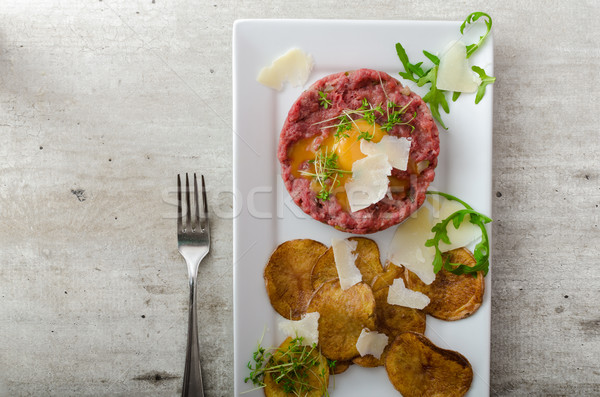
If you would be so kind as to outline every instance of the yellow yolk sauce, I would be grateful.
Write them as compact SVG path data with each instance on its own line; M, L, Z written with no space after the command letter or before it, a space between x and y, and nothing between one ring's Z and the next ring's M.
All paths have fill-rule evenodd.
M339 137L334 136L336 127L332 127L329 135L323 140L322 136L307 138L300 140L291 146L288 153L291 163L291 172L294 177L301 177L312 179L311 188L318 193L323 189L313 176L305 175L301 172L315 173L315 165L311 162L307 168L305 163L316 159L318 151L329 154L333 153L337 154L336 168L343 171L349 171L344 173L337 173L337 179L331 190L344 210L349 211L349 206L344 186L347 179L351 178L352 167L353 163L366 157L360 149L360 135L367 135L371 142L379 142L387 133L376 123L372 125L361 118L353 122L350 130L339 133ZM405 185L404 181L400 181L396 178L390 177L391 186L398 185Z

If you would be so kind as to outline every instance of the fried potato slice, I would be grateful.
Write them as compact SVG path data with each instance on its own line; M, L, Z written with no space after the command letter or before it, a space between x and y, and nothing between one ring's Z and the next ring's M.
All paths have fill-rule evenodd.
M324 356L320 354L318 348L305 347L305 351L310 351L309 359L304 361L309 361L313 364L305 367L301 366L295 371L291 371L291 375L285 376L277 382L276 379L280 373L265 372L264 381L265 384L264 391L266 397L289 397L291 394L284 390L286 385L293 385L298 393L303 396L312 397L322 397L329 384L329 369L327 360ZM296 360L303 352L298 349L290 349L292 342L292 338L288 337L280 346L270 359L277 364L288 364L291 360L289 355L293 355Z
M362 277L362 281L371 286L374 277L383 272L383 268L380 259L380 254L378 246L373 240L362 237L350 237L349 241L357 241L357 247L355 252L358 254L355 264L361 273ZM325 282L338 278L338 275L332 247L329 247L327 251L318 259L313 268L311 278L312 285L315 290L321 286Z
M389 378L394 387L405 397L448 396L462 396L469 390L473 377L472 367L466 358L457 352L443 349L435 345L421 333L407 332L399 335L392 343L385 358L385 367Z
M478 310L482 303L485 285L483 272L477 272L477 278L467 274L457 275L443 269L438 272L434 281L429 285L424 284L415 274L406 269L404 277L407 288L423 293L430 298L430 303L423 310L428 314L439 319L449 321L459 320L468 317ZM471 267L475 265L476 261L470 251L465 248L459 248L443 254L444 262L449 255L451 263L460 263Z
M338 279L337 269L336 269L334 257L333 248L329 247L317 260L314 265L311 271L311 284L313 289L316 290L323 284L326 282Z
M373 292L390 286L396 278L401 278L404 274L404 267L396 265L392 263L388 263L384 271L374 279L371 285Z
M378 359L374 356L369 354L370 355L360 356L356 357L352 359L352 363L358 365L362 367L371 368L380 366L384 365L384 361L383 360L384 356L383 353L380 359Z
M426 328L426 314L421 310L395 305L387 304L387 299L389 287L396 278L401 278L404 274L404 268L393 264L389 263L384 273L377 276L374 280L372 286L373 293L376 301L376 324L377 330L384 333L392 340L401 333L407 331L412 331L420 333L424 333Z
M375 329L375 299L370 287L362 282L358 283L346 290L342 290L338 280L333 280L323 284L313 295L308 306L307 313L314 312L320 312L319 325L319 344L322 354L331 360L338 360L342 361L349 360L359 355L356 344L363 328Z
M385 363L385 357L391 345L392 339L390 339L387 345L383 351L379 359L374 356L370 354L363 356L359 356L352 359L352 363L360 366L369 368L383 366Z
M328 248L322 243L308 239L299 239L285 242L278 246L271 256L264 270L264 280L268 296L274 309L286 319L299 320L306 311L307 305L313 293L310 277L311 271L316 261Z
M348 360L349 361L336 361L334 366L330 368L330 374L334 374L335 375L340 374L344 372L352 365L352 361Z

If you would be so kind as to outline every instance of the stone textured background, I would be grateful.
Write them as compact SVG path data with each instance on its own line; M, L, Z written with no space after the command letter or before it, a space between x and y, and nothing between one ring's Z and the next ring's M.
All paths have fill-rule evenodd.
M205 173L213 212L213 250L200 271L200 335L207 396L232 396L232 196L220 193L231 188L232 155L231 28L236 18L310 18L462 20L471 11L484 10L493 15L495 48L494 177L491 395L588 396L600 394L600 284L598 250L599 239L600 89L599 2L594 0L564 1L389 1L294 1L84 0L38 1L2 0L0 7L0 321L0 395L21 396L175 396L180 393L185 344L188 290L185 266L177 251L174 226L176 174L187 170Z

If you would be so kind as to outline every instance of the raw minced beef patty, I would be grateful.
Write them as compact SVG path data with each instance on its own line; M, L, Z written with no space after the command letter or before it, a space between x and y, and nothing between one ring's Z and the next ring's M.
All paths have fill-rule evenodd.
M316 82L299 97L290 110L281 132L278 150L278 158L281 164L284 183L295 203L305 212L317 220L349 233L363 234L376 232L402 222L423 204L428 186L434 179L439 151L439 139L437 127L427 106L420 97L386 73L368 69L362 69L354 71L337 73L327 76ZM405 107L404 120L414 127L414 131L409 125L395 125L387 134L399 137L406 137L412 141L407 170L392 169L392 174L397 184L404 186L400 189L395 189L380 201L356 212L351 212L332 194L327 201L317 197L317 192L311 188L311 178L306 176L293 175L290 157L290 150L299 140L307 138L325 138L334 133L333 128L324 130L322 121L334 119L340 115L344 109L360 109L365 97L370 104L380 104L384 106L391 101L399 108ZM331 103L326 109L320 103L319 92L324 92ZM377 114L376 124L383 125L387 120L387 115Z

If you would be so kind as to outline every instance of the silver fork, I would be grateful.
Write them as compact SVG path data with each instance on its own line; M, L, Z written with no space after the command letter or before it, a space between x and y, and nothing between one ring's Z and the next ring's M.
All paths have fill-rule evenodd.
M182 190L180 174L177 178L178 186L178 218L177 231L179 252L186 260L188 271L190 289L188 321L188 330L186 360L183 380L182 397L204 397L201 370L198 337L196 302L196 289L198 268L200 263L210 250L210 234L206 194L204 179L202 174L202 192L203 210L202 215L199 210L198 187L196 175L194 172L194 195L195 215L192 219L190 200L190 191L188 174L186 172L186 184L185 188L186 202L186 209L185 220L183 219L182 204Z

